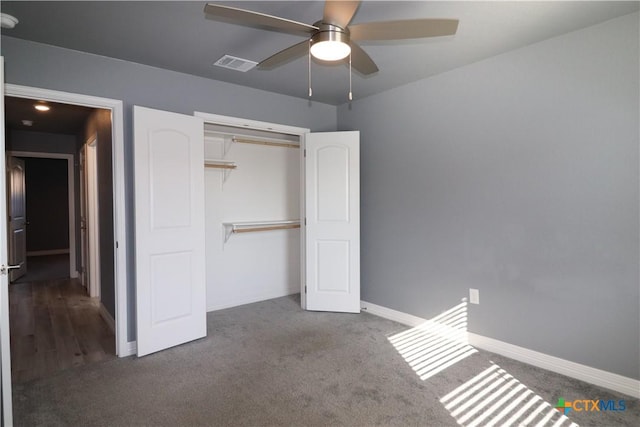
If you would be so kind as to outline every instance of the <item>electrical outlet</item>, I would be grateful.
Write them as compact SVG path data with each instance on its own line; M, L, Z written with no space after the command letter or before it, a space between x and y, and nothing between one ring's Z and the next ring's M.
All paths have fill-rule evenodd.
M473 304L479 304L479 290L477 289L470 288L469 292L470 298L470 303Z

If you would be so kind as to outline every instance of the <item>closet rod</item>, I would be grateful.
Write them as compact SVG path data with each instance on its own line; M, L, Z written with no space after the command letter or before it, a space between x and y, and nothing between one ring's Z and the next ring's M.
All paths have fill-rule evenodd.
M299 144L284 142L280 142L264 140L253 139L241 137L233 137L232 140L233 142L240 143L255 144L260 145L275 146L291 148L300 148Z
M232 232L235 233L243 233L252 232L267 231L276 230L293 229L300 228L300 224L289 224L285 225L279 225L260 227L243 228L233 229Z
M300 228L300 220L279 220L277 221L267 221L245 222L235 222L237 223L230 222L222 224L225 230L225 244L233 233L238 233L258 232L265 231L278 230L295 229Z
M228 169L236 169L237 167L237 165L233 164L211 164L205 163L205 167L209 168Z

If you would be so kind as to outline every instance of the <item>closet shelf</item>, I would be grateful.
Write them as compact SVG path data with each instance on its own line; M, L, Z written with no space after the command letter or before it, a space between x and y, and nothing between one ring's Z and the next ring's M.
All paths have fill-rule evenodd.
M244 222L227 222L223 223L225 231L225 244L233 233L238 233L259 232L266 231L292 229L300 228L300 220L279 220L277 221L266 221Z

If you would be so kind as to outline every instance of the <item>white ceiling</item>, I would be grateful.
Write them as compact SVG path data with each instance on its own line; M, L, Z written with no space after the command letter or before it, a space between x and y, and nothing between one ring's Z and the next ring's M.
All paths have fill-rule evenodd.
M15 29L1 31L5 35L126 60L195 75L303 98L307 97L308 65L306 56L269 71L255 69L245 73L213 67L213 63L225 53L258 62L295 43L302 41L301 37L205 19L203 11L206 2L111 1L107 2L84 1L63 2L1 1L2 12L11 14L20 20ZM639 10L639 1L562 1L532 2L436 1L368 1L364 0L351 23L420 18L458 18L460 22L457 35L439 38L386 42L360 42L362 46L377 64L381 71L366 77L353 72L353 94L357 99L553 37ZM320 1L222 1L217 3L257 11L311 24L322 17L324 3ZM313 100L338 105L347 101L349 74L345 65L323 65L315 62L312 66Z

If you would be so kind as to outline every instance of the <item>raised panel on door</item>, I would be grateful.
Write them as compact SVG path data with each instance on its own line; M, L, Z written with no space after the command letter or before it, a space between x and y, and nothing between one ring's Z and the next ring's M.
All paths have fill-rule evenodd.
M360 226L359 209L359 132L346 132L316 133L306 135L305 180L305 213L306 217L305 236L305 261L306 309L311 310L345 312L360 312L360 241L359 230Z
M136 229L137 349L140 356L206 336L206 295L204 255L204 167L203 122L198 118L135 106L134 110Z

